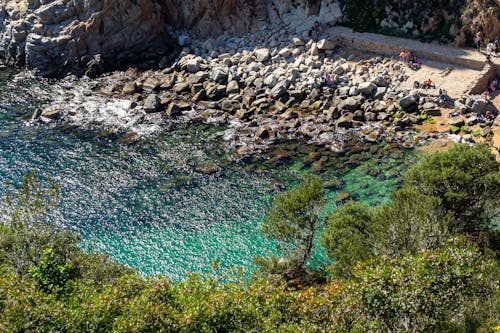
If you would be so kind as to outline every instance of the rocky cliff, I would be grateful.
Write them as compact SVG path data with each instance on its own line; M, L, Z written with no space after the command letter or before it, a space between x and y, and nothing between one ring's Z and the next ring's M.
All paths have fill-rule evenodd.
M272 15L267 12L273 11L274 16L283 15L292 5L296 7L306 4L306 1L226 0L195 0L191 1L171 0L8 0L0 2L0 55L10 63L38 69L41 74L52 76L72 71L90 74L97 73L110 65L116 66L131 61L157 59L171 51L172 43L168 40L167 26L172 26L178 29L187 28L202 36L221 34L226 31L241 34L262 27Z
M0 56L12 64L37 69L41 75L56 76L70 72L92 75L133 62L140 61L140 65L147 67L168 63L175 44L167 31L186 29L202 37L221 35L226 32L233 34L242 34L271 27L284 29L291 34L303 31L311 26L311 16L323 22L334 21L341 17L338 3L332 0L106 0L3 0L0 4ZM496 38L500 31L498 3L494 0L469 0L435 1L404 1L384 0L385 9L376 11L384 18L378 18L378 23L382 26L400 29L409 33L427 33L446 27L459 43L468 44L478 31L483 31L485 38ZM342 1L358 5L365 12L369 2L373 8L380 5L378 0Z

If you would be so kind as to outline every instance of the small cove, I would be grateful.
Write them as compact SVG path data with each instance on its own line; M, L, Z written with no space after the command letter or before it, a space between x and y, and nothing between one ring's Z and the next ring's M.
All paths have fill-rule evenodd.
M276 148L290 152L289 157L277 160L271 158L237 163L232 161L216 134L221 128L200 124L178 125L154 135L143 141L129 145L122 144L114 137L98 138L95 132L63 128L65 126L43 125L27 126L21 115L34 111L46 86L33 83L27 89L15 84L4 73L0 85L0 182L18 182L27 171L35 170L56 180L61 186L62 193L60 206L50 213L60 226L78 232L81 236L81 246L88 251L106 252L116 261L138 269L144 275L163 274L174 279L184 278L189 272L211 272L213 260L218 261L223 268L237 266L250 269L253 255L264 255L274 251L275 244L264 237L260 231L260 221L266 214L273 196L278 190L294 184L300 175L313 169L320 173L325 182L340 178L346 185L341 188L330 187L327 193L328 210L334 209L333 201L340 192L348 192L362 201L372 205L385 201L389 193L401 180L401 176L414 158L413 153L381 146L365 145L341 157L298 143L286 143ZM308 158L313 152L323 156L323 165L309 163ZM215 166L217 170L206 172L207 167Z

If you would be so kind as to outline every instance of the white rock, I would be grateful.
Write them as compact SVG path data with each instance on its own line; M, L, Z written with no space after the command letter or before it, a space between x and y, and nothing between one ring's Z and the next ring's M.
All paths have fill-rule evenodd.
M275 74L271 74L267 76L266 77L264 80L264 85L269 86L267 87L273 88L276 84L277 81L275 76L273 75Z
M326 39L321 39L317 44L318 49L323 50L331 50L335 48L335 44L331 41Z
M278 52L279 56L286 58L290 56L292 53L290 49L288 48L284 48Z
M300 39L301 38L296 37L294 37L293 40L293 44L296 46L302 46L306 44Z
M318 52L318 47L317 43L312 43L310 50L310 54L314 56L314 55L318 55L319 51Z
M186 68L188 72L193 73L197 73L200 69L200 60L197 58L193 58L195 59L189 59L186 63Z
M268 60L270 56L270 52L269 49L265 48L255 49L255 56L257 61L260 62L264 62Z

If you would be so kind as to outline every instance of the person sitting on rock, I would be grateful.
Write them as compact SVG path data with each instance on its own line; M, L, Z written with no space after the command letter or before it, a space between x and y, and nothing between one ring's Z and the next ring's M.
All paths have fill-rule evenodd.
M485 114L486 121L487 120L492 120L494 119L493 112L491 110L487 110Z
M427 89L431 89L429 88L435 87L433 82L430 78L428 79L427 80L423 82L422 87L422 88Z
M439 89L439 103L442 104L447 100L447 95L446 90Z
M493 81L490 81L489 86L488 84L489 91L494 92L496 91L496 84L495 80L491 80Z
M328 72L324 72L323 79L324 83L326 86L330 86L332 84L332 80L331 76Z
M486 92L485 90L481 96L482 97L484 102L487 103L489 100L489 92L487 89Z
M491 54L493 50L493 43L491 42L489 42L486 47L486 50L487 54L491 55Z

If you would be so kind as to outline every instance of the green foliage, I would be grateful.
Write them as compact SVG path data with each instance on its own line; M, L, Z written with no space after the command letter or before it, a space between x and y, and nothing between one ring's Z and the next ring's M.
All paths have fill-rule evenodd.
M267 217L263 221L262 230L267 237L277 240L282 248L286 251L286 257L290 262L289 269L286 273L290 278L294 278L304 273L304 265L311 252L315 234L319 226L319 212L322 208L323 204L323 189L320 177L309 175L304 177L301 183L298 187L292 189L278 194L273 201L272 206Z
M76 272L71 263L67 262L58 262L58 258L53 253L52 249L46 249L42 258L38 266L32 266L29 271L29 276L35 279L41 289L47 292L60 291L65 287L68 281L76 276Z
M374 246L378 255L383 255L391 257L396 257L409 254L415 255L426 250L436 250L443 246L450 235L447 231L447 227L450 222L450 218L446 213L441 210L441 199L421 194L413 189L405 188L392 193L390 201L375 210L374 217Z
M50 179L44 181L33 171L24 176L19 188L10 187L0 207L0 263L7 262L19 273L26 273L31 266L38 266L43 256L43 251L47 248L55 249L53 255L61 262L65 261L77 248L77 236L69 231L58 230L55 226L47 217L47 211L58 204L59 196L59 187Z
M77 273L97 283L108 282L126 273L130 274L131 270L112 262L104 255L83 253L78 247L78 236L70 231L58 229L53 222L47 216L47 211L58 205L59 195L59 187L51 179L43 180L33 171L24 176L22 181L18 188L11 186L4 199L0 204L1 209L0 214L0 266L3 265L21 275L25 275L31 270L34 277L38 278L43 288L47 289L44 282L56 277L58 269L63 277L66 273L73 277ZM50 249L50 253L46 253L46 249Z
M329 215L326 221L326 227L322 235L321 242L329 256L335 260L329 268L334 277L340 277L345 278L351 276L352 268L358 261L368 259L372 254L371 238L373 231L373 215L370 209L363 204L353 201L349 201L341 206L335 211Z
M483 258L477 250L470 248L461 248L450 247L437 251L427 251L415 256L408 256L392 259L381 257L357 267L354 273L356 277L348 286L340 310L341 321L344 326L350 326L350 331L359 332L444 332L446 327L459 327L466 324L466 318L476 310L482 309L481 302L490 304L499 278L489 279L488 272L492 269L493 263Z
M489 228L493 218L498 213L500 202L497 198L500 194L500 176L499 163L486 145L469 146L465 145L456 145L445 152L433 154L426 157L408 171L405 180L406 186L412 186L422 194L440 199L445 212L453 215L448 227L451 231L468 233L481 231Z
M383 14L384 6L385 1L359 0L341 0L341 4L343 8L343 12L351 21L351 25L353 29L362 32L374 29L377 26L380 19Z

